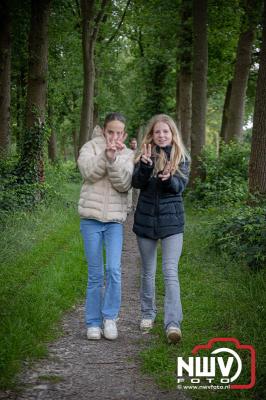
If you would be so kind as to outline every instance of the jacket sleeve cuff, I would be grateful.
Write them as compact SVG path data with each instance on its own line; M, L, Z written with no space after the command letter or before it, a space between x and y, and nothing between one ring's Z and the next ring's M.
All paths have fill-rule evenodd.
M154 163L151 165L145 163L141 161L140 162L140 171L142 175L149 177L151 174L154 168Z

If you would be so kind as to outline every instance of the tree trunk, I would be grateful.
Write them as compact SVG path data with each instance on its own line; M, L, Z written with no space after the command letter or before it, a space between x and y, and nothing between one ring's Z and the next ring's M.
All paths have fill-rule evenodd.
M47 85L48 55L48 24L50 4L50 0L40 0L37 2L32 0L31 5L31 25L29 37L29 66L27 92L26 115L26 128L30 129L34 127L35 124L44 124L45 120Z
M185 71L181 71L180 76L180 88L179 86L180 94L179 98L180 100L180 128L183 141L187 149L191 150L191 124L192 106L191 101L192 103L192 77L191 73L186 73Z
M149 66L149 75L146 81L146 91L147 95L145 105L146 110L148 110L150 115L160 114L165 112L166 106L166 97L164 88L166 84L166 79L169 68L169 66L162 57L158 57L155 62L153 59Z
M158 114L162 113L165 109L165 105L166 103L164 87L166 86L166 79L168 71L168 65L164 62L166 61L159 59L155 66L155 67L153 75L153 86L154 96L152 100L152 101L154 108L154 114Z
M77 161L79 153L78 152L78 131L75 129L73 129L72 132L73 146L74 152L74 156L75 162Z
M180 64L179 89L179 101L180 123L180 129L185 146L189 149L191 148L191 134L192 90L192 75L191 71L192 67L192 42L193 40L191 20L192 16L192 7L191 2L183 0L181 6L181 19L180 40L179 44Z
M232 140L237 141L241 141L243 134L243 125L245 102L245 98L249 72L251 62L252 46L254 39L254 29L248 29L240 34L237 50L236 62L235 66L230 99L228 115L227 128L224 133L226 143Z
M16 152L19 156L21 154L23 141L23 133L25 129L25 102L26 98L27 76L27 68L21 63L16 79L16 124L17 124L15 132L16 138Z
M48 23L51 0L38 0L40 1L31 0L31 23L29 37L29 62L27 90L26 109L26 131L23 139L21 159L19 168L22 175L26 176L29 181L34 182L41 182L45 181L44 172L43 152L45 139L45 133L44 128L47 90L48 49Z
M226 135L227 129L228 120L229 106L231 93L232 85L232 80L228 81L225 98L223 110L222 121L220 135L220 139L225 142L227 141Z
M57 146L56 133L54 127L52 127L51 134L48 143L48 156L51 162L54 164L57 162Z
M83 96L81 114L79 142L79 149L90 139L93 131L94 97L95 73L94 57L95 55L95 47L100 23L103 17L105 7L109 0L102 0L102 2L98 14L95 13L95 0L81 0L82 32L83 65L84 77Z
M144 135L145 128L144 126L140 126L137 133L137 142L138 150L141 150L141 145Z
M52 105L48 105L48 115L49 123L51 130L51 134L48 141L48 157L51 162L55 164L57 160L57 142L56 135L53 118L53 110L51 106Z
M63 134L62 132L60 145L61 151L61 153L63 157L63 159L66 163L67 159L67 150L66 148L67 136L65 132Z
M178 130L181 131L180 114L180 97L179 99L180 93L179 87L180 85L180 72L178 71L176 75L176 122Z
M9 0L3 0L0 4L0 158L5 158L8 154L10 146L10 94L11 72L11 19L9 5Z
M99 106L97 102L98 101L95 101L93 107L93 128L97 125L99 125ZM99 67L98 69L96 65L95 68L95 77L94 94L94 98L95 100L98 94L98 90L99 72Z
M99 125L99 108L98 104L94 104L93 117L93 128L97 125Z
M207 98L207 80L208 58L207 27L207 0L198 1L194 0L193 3L193 31L194 35L193 56L193 77L192 100L192 116L191 139L191 154L192 158L191 177L191 184L193 184L195 178L201 174L199 168L200 166L199 157L205 144L205 127Z
M95 43L89 43L86 40L86 44L82 47L86 47L83 50L84 78L83 95L81 115L80 132L80 139L79 148L81 148L91 137L93 126L93 106L94 90L95 78L94 55L94 51Z
M257 87L254 114L251 149L251 154L249 168L249 189L251 193L259 193L266 197L266 1L264 1L263 33L262 44L260 56L260 65L258 75Z

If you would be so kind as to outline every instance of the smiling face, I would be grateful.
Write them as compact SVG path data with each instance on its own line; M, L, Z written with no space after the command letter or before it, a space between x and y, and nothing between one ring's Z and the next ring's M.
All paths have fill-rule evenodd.
M158 122L154 125L153 130L153 142L157 145L161 147L164 147L172 144L172 133L168 124L164 122Z
M125 126L123 122L116 120L114 120L107 123L103 131L104 135L108 141L114 142L118 141L122 141L123 137L124 139L125 134L124 130Z

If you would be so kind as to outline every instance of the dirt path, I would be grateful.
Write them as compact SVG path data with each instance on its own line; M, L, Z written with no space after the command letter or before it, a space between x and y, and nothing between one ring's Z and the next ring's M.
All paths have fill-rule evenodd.
M29 400L62 400L66 399L73 400L134 400L144 399L149 400L157 399L164 400L184 400L188 398L182 393L175 391L169 392L158 388L153 380L140 372L140 363L138 359L139 350L145 346L149 341L148 335L142 335L139 330L140 313L139 308L139 267L138 252L135 237L131 230L132 224L132 216L130 216L125 226L125 235L122 264L123 268L122 276L123 282L122 305L118 326L119 330L119 338L115 341L108 341L104 339L97 341L87 341L86 336L86 331L83 320L83 306L77 306L72 312L67 314L62 322L64 334L61 338L49 346L49 357L34 364L34 366L21 374L21 382L25 385L21 394L8 393L0 395L0 399Z

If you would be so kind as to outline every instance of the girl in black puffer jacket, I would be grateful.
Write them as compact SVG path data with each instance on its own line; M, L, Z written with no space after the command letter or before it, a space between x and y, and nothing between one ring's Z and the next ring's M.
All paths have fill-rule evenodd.
M174 121L167 115L161 114L153 117L148 124L142 145L142 152L137 159L133 175L132 186L141 190L134 218L133 230L136 234L142 262L141 281L141 303L142 319L140 325L141 330L148 331L152 326L156 315L155 292L155 281L158 239L161 239L162 251L162 265L164 277L165 289L164 314L164 324L168 341L175 343L181 339L181 332L180 327L182 319L182 310L178 274L178 263L182 249L184 225L184 210L182 194L188 182L190 159Z

